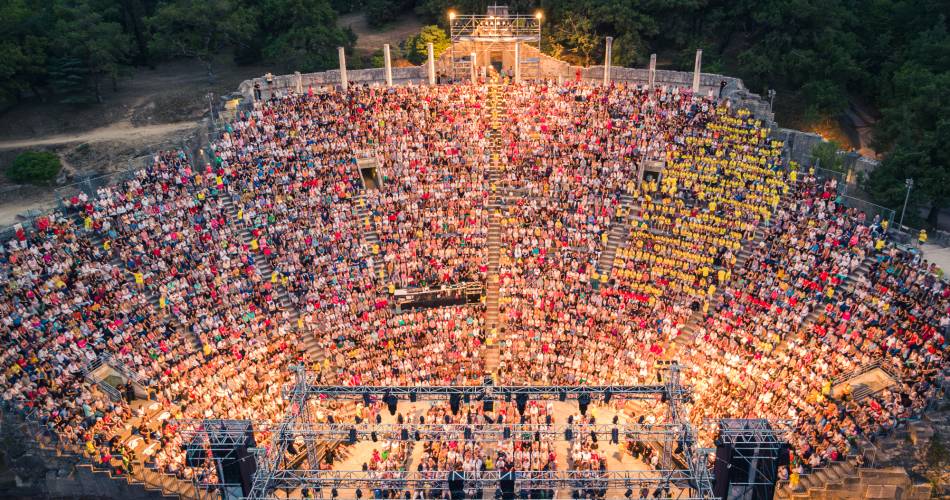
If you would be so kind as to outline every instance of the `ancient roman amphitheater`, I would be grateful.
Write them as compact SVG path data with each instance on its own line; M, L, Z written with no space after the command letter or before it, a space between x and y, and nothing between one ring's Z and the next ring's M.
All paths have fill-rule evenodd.
M733 78L701 73L701 52L694 72L569 65L537 53L529 17L461 15L451 50L419 67L391 68L380 69L262 77L241 84L243 97L224 128L200 154L165 150L127 181L68 198L62 208L4 237L0 253L4 428L10 449L23 447L16 494L92 498L773 498L929 498L931 486L886 463L889 442L926 443L943 414L950 289L919 256L891 242L886 214L866 212L839 195L839 179L819 175L806 158L816 137L776 127L768 103Z

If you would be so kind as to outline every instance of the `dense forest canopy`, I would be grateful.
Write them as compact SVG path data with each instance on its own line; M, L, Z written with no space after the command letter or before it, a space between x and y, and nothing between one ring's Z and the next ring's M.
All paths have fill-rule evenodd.
M780 122L801 127L840 115L855 99L879 111L874 148L888 155L866 184L878 201L893 208L902 202L903 178L914 177L919 188L911 199L915 209L928 209L932 224L940 209L950 205L950 158L944 145L950 143L950 37L947 27L950 0L508 0L511 12L544 11L543 50L577 64L595 64L603 59L603 36L614 36L614 65L645 65L650 53L658 53L662 67L691 70L694 49L704 48L704 70L740 76L753 91L778 90L776 105ZM181 56L201 61L213 79L215 56L230 54L240 63L268 63L287 71L314 71L336 66L336 46L353 47L356 37L349 29L338 27L338 15L364 11L371 26L380 27L412 11L430 25L447 26L446 10L479 13L495 0L0 0L0 108L32 95L76 103L101 101L104 89L117 85L130 69ZM425 40L445 40L433 27L403 43L403 57L418 63ZM378 62L378 56L353 61Z

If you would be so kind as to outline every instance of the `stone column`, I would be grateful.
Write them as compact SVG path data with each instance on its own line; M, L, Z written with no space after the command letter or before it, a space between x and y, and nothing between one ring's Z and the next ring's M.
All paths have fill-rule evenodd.
M384 63L386 83L388 87L392 87L393 83L392 73L391 58L390 45L385 43L383 47L384 57Z
M427 48L428 58L427 62L428 74L428 80L430 85L436 85L435 62L434 51L434 47L433 43L427 43Z
M655 85L656 67L656 54L651 54L650 59L648 73L648 88L652 89Z
M693 80L692 86L692 90L694 93L698 92L700 84L701 69L702 53L702 49L697 49L695 58Z
M521 79L521 43L518 41L516 41L514 47L514 83L520 83Z
M471 81L473 84L477 83L477 79L476 60L477 57L476 52L472 51L470 55L470 63Z
M610 81L611 64L612 54L612 45L613 37L606 37L606 47L605 54L604 71L603 82L604 86L609 85Z
M340 65L340 82L342 90L344 91L348 90L348 82L346 66L345 51L344 47L338 47L338 53Z

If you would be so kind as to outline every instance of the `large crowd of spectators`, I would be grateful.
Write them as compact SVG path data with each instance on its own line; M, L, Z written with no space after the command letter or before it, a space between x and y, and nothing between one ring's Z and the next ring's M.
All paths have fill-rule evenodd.
M186 466L176 420L208 418L278 420L286 410L281 391L295 363L309 364L324 383L351 385L481 384L485 375L485 305L470 305L395 312L394 290L487 280L489 220L497 215L501 228L499 287L502 327L499 384L637 384L655 379L657 359L679 359L695 392L691 418L763 417L790 422L795 468L814 467L850 454L857 438L883 431L926 406L946 368L946 338L950 324L950 288L919 255L887 245L883 224L841 204L836 185L781 163L781 146L749 112L675 88L537 82L503 86L505 110L500 118L502 185L518 194L496 215L488 210L490 149L487 83L313 91L274 97L238 114L205 155L160 152L146 168L124 182L63 200L63 207L0 242L0 327L3 401L30 412L62 442L81 443L90 459L106 465L135 458L185 478L197 473ZM418 470L569 469L601 474L607 462L595 443L577 439L562 458L546 440L512 441L490 450L463 443L428 443ZM146 388L162 422L129 429L128 421L145 413L128 398L111 398L86 378L85 370L99 361L123 366ZM841 375L877 362L898 380L890 389L860 400L832 394L831 385ZM495 415L452 414L433 406L427 418L449 421L509 418L552 424L551 409L533 402L525 416L501 401ZM406 464L408 449L392 441L366 463L374 471ZM597 268L614 223L630 226L609 270ZM645 162L663 162L663 175L640 180ZM368 408L349 408L338 418L371 418ZM323 355L310 358L300 346L312 337ZM369 182L358 167L368 156L377 175ZM700 319L688 340L679 339L691 317Z

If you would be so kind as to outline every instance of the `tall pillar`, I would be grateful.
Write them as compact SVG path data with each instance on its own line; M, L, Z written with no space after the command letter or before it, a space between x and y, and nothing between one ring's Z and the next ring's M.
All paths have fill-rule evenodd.
M521 43L518 41L516 41L514 47L514 83L520 83L521 79Z
M648 73L648 88L652 89L655 85L656 67L656 54L651 54L650 59Z
M344 91L348 90L348 82L346 66L345 51L344 47L338 47L338 53L340 65L340 82L342 90Z
M435 62L434 51L434 47L433 43L427 43L427 48L428 58L427 62L428 74L428 80L430 85L436 85Z
M391 58L390 45L385 43L383 47L384 57L384 63L386 83L389 88L393 85Z
M701 67L702 55L702 49L697 49L695 59L693 81L692 86L692 90L694 93L698 92L700 84Z
M477 83L476 58L476 52L472 51L470 55L470 61L471 81L473 84Z
M611 64L612 54L612 45L613 37L606 37L606 46L605 55L604 70L603 85L609 85L610 81Z

